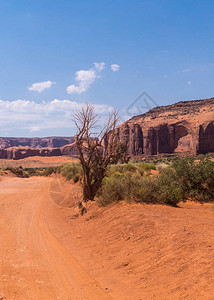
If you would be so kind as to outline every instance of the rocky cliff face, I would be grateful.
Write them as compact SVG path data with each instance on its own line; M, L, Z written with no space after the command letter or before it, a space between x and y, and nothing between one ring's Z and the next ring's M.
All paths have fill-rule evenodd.
M74 142L74 138L72 137L56 137L36 138L16 138L4 137L0 137L0 149L4 149L12 147L18 147L20 146L25 147L27 146L31 148L59 148L65 145L70 144Z
M73 157L78 157L78 151L76 147L75 142L69 145L66 145L62 147L61 146L60 152L61 150L61 155Z
M0 158L5 159L15 159L13 160L22 159L27 157L38 156L59 156L61 155L61 151L60 148L49 148L35 149L27 147L12 147L10 148L4 149L0 149Z
M166 153L189 153L196 154L214 152L214 98L194 101L186 101L177 103L169 106L157 107L142 115L136 116L119 126L117 130L118 139L126 144L128 154L134 156L143 154L148 155L154 155ZM106 141L106 148L108 144Z

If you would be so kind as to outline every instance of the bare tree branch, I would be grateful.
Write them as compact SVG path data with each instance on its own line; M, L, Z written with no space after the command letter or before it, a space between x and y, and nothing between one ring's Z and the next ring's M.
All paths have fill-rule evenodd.
M93 105L85 104L80 110L74 113L73 118L74 123L77 129L77 132L75 136L75 140L83 170L83 201L93 200L97 192L101 185L103 179L106 174L107 168L110 163L115 163L123 157L125 152L125 148L121 146L117 135L118 115L118 110L113 110L110 114L107 122L98 133L94 132L99 128L98 123L99 119L96 113L95 114Z

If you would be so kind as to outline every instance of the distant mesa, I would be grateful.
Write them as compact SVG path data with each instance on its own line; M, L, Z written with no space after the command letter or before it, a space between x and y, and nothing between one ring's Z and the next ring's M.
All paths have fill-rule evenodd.
M58 137L32 138L22 138L4 137L0 137L0 148L4 149L12 147L25 147L27 146L31 148L59 148L63 146L68 144L72 144L74 141L74 137Z
M57 137L35 138L18 138L0 137L0 158L5 159L11 159L16 160L34 156L62 156L60 155L74 156L74 152L64 149L65 145L70 145L69 149L72 149L72 145L74 142L74 137Z
M138 156L144 156L168 154L194 154L192 155L214 152L214 98L190 101L182 101L172 105L156 107L144 114L136 116L125 122L116 129L118 139L126 145L127 152L131 157ZM0 158L19 159L31 156L58 156L62 155L66 156L77 157L78 153L75 146L74 137L50 137L46 138L0 138ZM105 139L105 147L107 150L108 144L108 138Z

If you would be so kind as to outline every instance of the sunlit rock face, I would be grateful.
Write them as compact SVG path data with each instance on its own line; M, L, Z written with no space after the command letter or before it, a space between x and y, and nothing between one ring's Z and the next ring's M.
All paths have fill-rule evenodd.
M127 149L127 153L132 156L138 156L142 154L147 155L169 154L178 153L196 154L203 153L214 152L214 98L194 101L183 101L169 106L157 107L142 115L136 116L119 126L117 130L119 140L125 144ZM109 144L105 141L106 146Z
M206 127L202 125L200 125L199 134L199 151L197 152L201 153L206 154L204 153L214 152L214 122L210 122Z

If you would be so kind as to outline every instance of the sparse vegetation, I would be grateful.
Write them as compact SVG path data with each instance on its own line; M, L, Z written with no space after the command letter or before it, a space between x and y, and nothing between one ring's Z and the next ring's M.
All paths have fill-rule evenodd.
M28 173L24 171L22 167L4 167L6 168L2 168L2 171L6 173L8 172L6 171L10 171L11 172L18 177L23 178L27 178L30 176L27 174Z
M201 159L197 159L190 157L175 160L171 167L175 170L174 176L174 180L180 183L182 191L182 196L183 200L190 198L200 202L206 202L214 200L214 162L207 158L202 157Z
M133 200L138 202L151 203L161 203L176 206L180 201L189 199L201 202L210 202L214 200L214 163L210 159L204 158L197 160L194 158L177 158L170 166L162 168L158 176L150 177L148 173L140 172L140 168L141 164L132 164L111 166L107 177L104 178L99 194L99 201L100 205L105 205L122 200ZM144 170L145 168L146 164L144 164Z
M80 163L66 163L58 168L58 172L62 174L62 176L66 178L69 182L72 178L75 183L80 179L80 178L82 174L82 168Z
M98 200L99 204L104 206L116 202L123 200L128 201L133 201L143 203L158 203L176 206L181 201L191 200L201 202L210 202L214 200L214 163L212 155L202 155L195 157L174 158L164 159L161 163L161 159L156 160L156 164L134 161L127 163L109 164L107 169L100 188L98 192ZM69 181L73 180L74 183L78 182L82 183L83 174L82 167L80 162L75 163L74 162L64 164L59 167L37 168L22 168L22 166L16 167L5 167L0 169L3 176L5 172L9 171L19 177L26 178L32 176L49 176L53 173L58 172ZM151 170L159 170L155 175L151 176Z
M57 168L51 167L49 167L44 170L42 175L46 176L50 176L51 174L56 172Z

